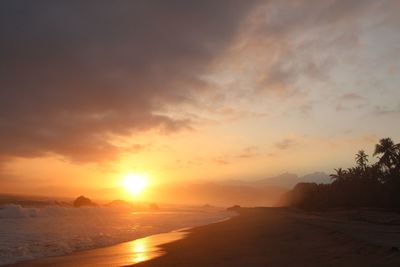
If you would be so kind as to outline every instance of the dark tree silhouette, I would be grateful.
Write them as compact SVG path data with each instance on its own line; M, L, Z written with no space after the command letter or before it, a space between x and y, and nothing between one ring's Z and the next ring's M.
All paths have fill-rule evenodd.
M367 165L368 161L368 156L365 152L364 150L359 150L357 154L356 155L356 161L359 167L362 167L360 168L365 169Z
M379 141L379 142L375 147L374 156L378 155L382 155L379 158L379 164L384 167L388 170L392 169L395 165L399 163L399 156L400 144L395 144L392 140L391 138L384 138Z
M400 144L395 144L391 138L382 138L375 147L374 156L379 156L376 163L369 165L368 155L363 150L359 150L355 156L356 166L345 170L341 168L334 169L334 173L330 175L332 182L331 184L300 184L290 191L284 196L288 205L311 210L318 210L339 207L375 207L400 208Z
M346 173L346 171L341 168L337 168L339 169L335 169L333 170L337 173L331 174L330 175L331 179L335 182L339 182L343 180L344 180Z

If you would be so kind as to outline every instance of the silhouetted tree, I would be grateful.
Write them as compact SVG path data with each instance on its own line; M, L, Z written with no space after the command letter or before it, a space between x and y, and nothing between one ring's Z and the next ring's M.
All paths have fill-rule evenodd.
M331 179L335 182L335 181L339 182L343 180L344 180L346 173L346 171L341 168L337 168L339 169L335 169L333 170L337 173L331 174L330 175Z
M357 154L356 155L356 162L358 165L360 167L365 170L367 166L368 160L368 156L365 152L364 150L359 150Z
M384 138L379 141L379 142L375 147L374 156L378 155L382 155L379 158L379 164L385 168L390 171L393 167L399 163L399 158L400 144L395 144L392 140L391 138Z
M285 195L289 205L311 210L320 209L325 209L333 207L366 207L364 206L400 208L400 144L396 144L389 138L382 138L375 147L374 156L379 155L377 163L368 165L368 156L364 150L359 150L355 157L357 165L349 168L345 170L341 168L334 169L334 173L329 175L332 179L332 183L327 185L321 184L299 184L295 188Z

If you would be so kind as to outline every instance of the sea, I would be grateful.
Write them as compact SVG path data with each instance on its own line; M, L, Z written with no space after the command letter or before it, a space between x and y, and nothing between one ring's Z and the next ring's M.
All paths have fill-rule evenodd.
M64 255L77 251L108 246L159 233L167 232L179 229L200 226L227 219L235 215L235 214L224 209L212 207L189 207L172 206L153 211L135 211L131 209L112 207L84 207L78 208L53 205L38 208L26 207L14 204L8 204L0 207L0 265L15 263L21 261L36 259L49 256Z

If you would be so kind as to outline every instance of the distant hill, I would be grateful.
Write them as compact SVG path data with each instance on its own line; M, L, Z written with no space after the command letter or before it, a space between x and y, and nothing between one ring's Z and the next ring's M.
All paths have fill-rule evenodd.
M287 188L290 188L295 185L300 178L295 174L287 173L286 173L273 177L267 178L260 180L259 180L252 182L253 186L279 186Z
M326 184L331 183L331 177L327 174L323 172L315 172L307 175L305 175L300 178L301 182L312 183L321 183Z
M251 206L273 206L284 192L288 191L285 188L273 186L265 186L259 187L239 185L232 185L213 183L198 183L200 184L172 185L165 185L158 188L153 188L152 192L148 192L150 198L161 199L165 202L170 203L177 203L189 205L209 204L217 206L230 206L234 205Z
M273 186L278 187L282 187L287 189L291 189L297 184L302 182L313 183L330 183L330 179L329 175L323 172L313 172L315 173L308 174L300 177L295 174L287 173L282 174L274 177L265 178L265 179L249 181L241 180L230 180L223 183L229 185L258 187Z

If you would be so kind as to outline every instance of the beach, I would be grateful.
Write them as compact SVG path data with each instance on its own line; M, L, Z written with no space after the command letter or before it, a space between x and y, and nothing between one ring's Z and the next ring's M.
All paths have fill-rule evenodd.
M240 215L227 220L179 232L172 232L163 236L164 240L144 248L139 254L134 252L128 241L124 248L120 245L74 253L66 256L53 257L16 264L10 266L118 266L124 265L145 266L253 266L400 266L400 226L396 220L384 221L380 220L370 221L371 218L384 218L386 213L378 212L349 212L321 214L305 212L280 208L247 208L239 210ZM131 258L141 256L144 261L131 262L131 264L117 264L116 258L121 258L121 254ZM390 213L386 217L397 217ZM167 236L175 235L175 239Z

